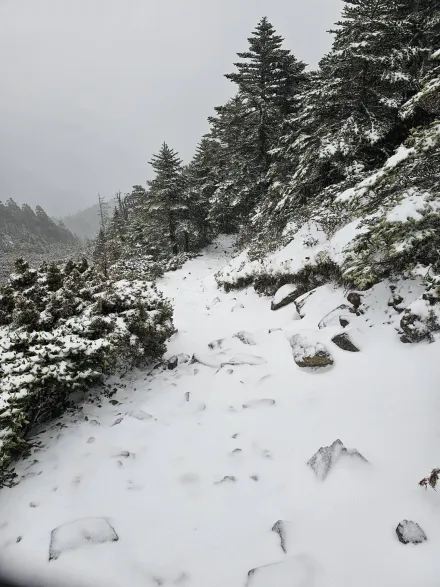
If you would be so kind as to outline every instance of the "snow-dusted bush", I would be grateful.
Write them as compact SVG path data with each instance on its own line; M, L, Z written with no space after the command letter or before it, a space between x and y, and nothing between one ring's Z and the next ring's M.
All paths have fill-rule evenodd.
M127 280L140 279L146 281L154 281L164 274L163 264L156 260L155 261L151 255L146 255L138 258L121 259L110 267L109 274L112 279L129 279Z
M77 264L69 262L62 268L44 265L36 272L20 259L16 264L16 271L0 292L0 390L0 485L9 483L14 479L10 468L13 458L29 449L28 435L36 424L60 414L68 404L70 394L75 391L85 390L108 374L140 364L152 358L158 358L164 353L166 340L174 332L171 306L151 284L145 281L108 280L84 262Z

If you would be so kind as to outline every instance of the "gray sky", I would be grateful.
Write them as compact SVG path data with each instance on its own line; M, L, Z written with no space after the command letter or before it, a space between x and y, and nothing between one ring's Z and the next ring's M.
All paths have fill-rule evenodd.
M214 106L222 104L234 91L234 85L222 76L232 70L236 52L247 49L247 38L260 18L266 14L297 57L314 66L331 45L331 36L325 32L338 18L343 0L0 0L0 201L12 196L18 203L41 204L51 214L58 215L76 211L95 202L97 191L109 198L116 190L128 191L134 183L143 183L150 175L147 162L165 139L187 162L207 125L206 121Z

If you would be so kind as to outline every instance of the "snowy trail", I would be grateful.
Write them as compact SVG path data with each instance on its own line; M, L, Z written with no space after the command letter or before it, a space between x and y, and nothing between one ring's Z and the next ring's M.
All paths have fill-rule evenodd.
M184 352L214 365L181 363L176 369L133 373L111 400L85 404L81 414L67 415L39 436L43 447L17 467L23 479L17 487L0 491L0 552L6 568L21 569L24 563L46 578L68 577L74 584L207 587L344 587L438 585L440 570L440 496L420 488L416 483L440 462L440 410L438 344L402 345L392 325L399 317L391 307L385 313L387 294L384 284L365 294L366 315L353 318L350 328L362 352L352 354L335 347L330 338L342 328L316 328L321 318L346 300L343 291L328 285L318 289L304 307L305 317L301 320L293 304L273 313L269 300L247 290L227 294L216 289L213 274L229 260L226 239L160 282L159 287L174 302L177 333L170 342L167 358ZM288 335L312 331L330 350L336 364L329 370L317 372L302 371L293 361ZM322 482L306 463L320 447L331 445L339 437L347 448L356 448L369 462L351 458L339 460ZM48 561L51 531L61 525L92 517L105 518L120 538L104 540L107 522L80 522L79 537L70 533L54 545L62 550L58 559ZM404 518L419 523L429 539L421 545L402 545L397 539L395 528ZM409 302L420 294L416 284L405 281L399 291ZM224 338L220 348L209 349L208 342ZM103 544L77 546L94 540L95 534ZM230 365L238 358L255 364ZM246 343L232 335L244 330ZM282 539L273 528L278 520Z

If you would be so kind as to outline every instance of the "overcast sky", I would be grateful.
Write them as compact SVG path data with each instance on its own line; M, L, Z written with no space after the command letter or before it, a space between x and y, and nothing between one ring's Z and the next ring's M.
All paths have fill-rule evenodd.
M326 32L338 18L343 0L0 0L0 201L12 197L19 203L40 204L51 214L58 215L73 212L94 203L98 192L108 197L118 190L128 191L133 184L142 183L150 176L147 162L164 140L179 151L184 161L188 160L201 136L207 129L206 121L214 106L222 104L234 91L234 85L222 76L232 70L236 52L247 49L246 40L260 18L266 14L297 57L314 66L331 45L331 36Z

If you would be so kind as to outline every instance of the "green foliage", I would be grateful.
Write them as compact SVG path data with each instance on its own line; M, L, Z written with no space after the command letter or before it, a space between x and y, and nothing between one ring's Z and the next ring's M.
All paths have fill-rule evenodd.
M0 484L12 483L14 476L11 465L15 458L30 448L28 437L35 425L62 413L67 406L71 392L86 390L110 374L161 357L165 350L165 341L174 332L171 306L152 285L144 280L108 280L97 269L84 262L76 264L71 261L61 268L44 264L39 271L32 270L20 259L16 265L16 271L0 292L1 315L0 344Z

